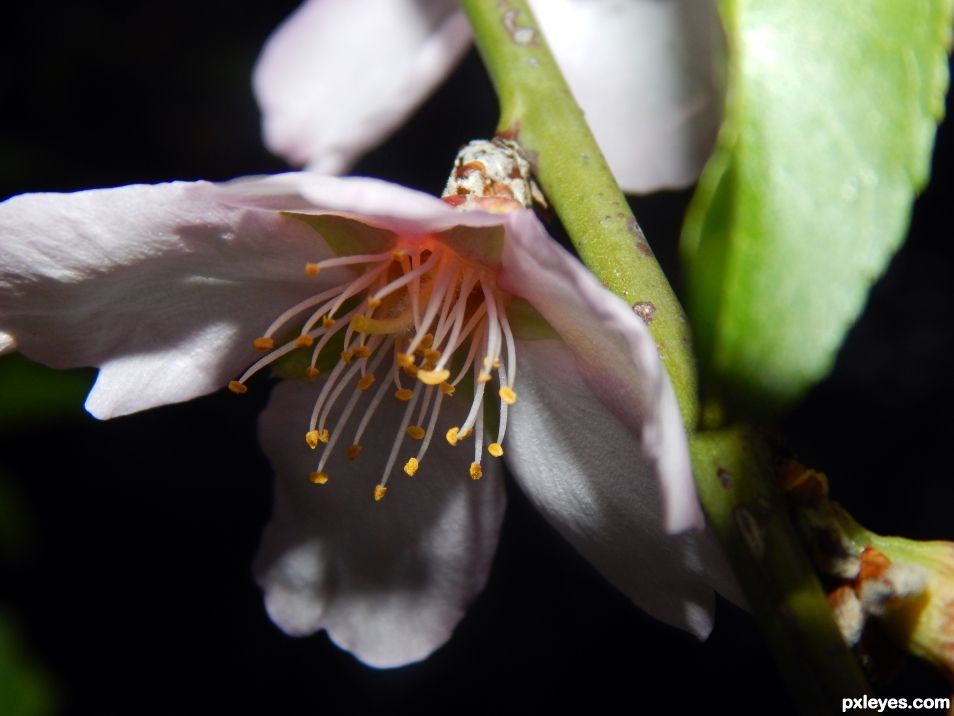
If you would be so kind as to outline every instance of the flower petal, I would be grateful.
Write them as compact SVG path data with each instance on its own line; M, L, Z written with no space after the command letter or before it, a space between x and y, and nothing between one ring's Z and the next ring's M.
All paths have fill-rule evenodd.
M201 182L126 187L65 194L21 195L0 205L0 333L26 355L55 367L98 366L102 369L86 404L89 411L101 419L187 399L216 390L252 359L251 342L280 311L316 290L303 271L303 263L326 257L329 249L305 224L275 212L230 205L220 187Z
M561 533L616 586L652 616L704 638L712 628L713 595L707 583L707 564L699 543L705 533L685 532L675 536L664 531L663 504L655 460L628 428L606 409L577 371L577 363L571 352L558 340L521 341L519 347L518 401L512 406L506 456L514 477L537 507Z
M692 477L687 441L674 393L648 328L623 301L608 291L575 259L549 237L531 214L516 212L509 216L509 227L498 284L505 290L524 298L534 306L566 343L575 357L576 367L589 389L630 432L644 456L643 462L661 486L666 529L675 532L704 524Z
M710 153L721 121L721 70L724 53L724 42L715 3L708 0L538 0L530 2L543 32L620 185L625 191L646 192L658 189L684 187L694 182Z
M370 665L389 668L423 659L448 639L466 608L484 586L495 550L505 504L500 464L492 460L484 461L484 478L476 483L468 477L469 451L464 445L453 449L442 440L435 440L412 481L397 466L389 481L389 493L377 504L371 497L397 430L403 404L384 404L367 433L362 452L354 463L345 459L343 446L337 446L326 470L330 477L327 485L315 486L306 479L321 455L308 449L302 437L316 392L309 384L286 382L276 387L260 423L260 439L276 471L277 482L273 520L267 526L255 569L271 618L290 635L306 635L325 628L334 642ZM441 415L448 425L461 423L465 410L456 400L446 400Z
M307 0L270 38L254 71L254 88L264 115L264 136L269 148L297 165L306 164L322 172L338 173L347 169L357 156L369 149L400 125L458 61L469 44L469 25L452 0Z

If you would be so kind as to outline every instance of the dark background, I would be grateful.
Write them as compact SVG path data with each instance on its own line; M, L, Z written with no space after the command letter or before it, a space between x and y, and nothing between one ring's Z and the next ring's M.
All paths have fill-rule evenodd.
M390 671L369 670L319 636L291 640L269 622L248 569L270 507L270 471L255 439L255 418L266 397L258 390L235 402L221 394L100 424L84 413L77 390L74 401L54 416L22 412L0 424L0 498L4 498L0 582L0 614L15 625L23 657L40 670L62 714L329 713L545 712L562 705L609 713L621 702L627 712L703 709L718 704L739 712L788 712L789 698L748 615L720 602L714 635L704 644L643 616L568 547L514 489L491 579L449 643L423 664ZM158 3L21 3L5 12L0 117L0 198L26 191L58 191L175 179L224 179L288 168L262 148L249 72L264 38L297 3L195 0ZM911 238L873 294L870 308L849 338L833 375L783 422L789 445L807 462L830 473L834 492L865 525L884 533L954 540L950 436L954 434L951 319L954 314L949 211L950 139L944 129L935 160L935 183L916 205ZM473 52L454 76L398 136L362 161L356 171L439 193L458 145L491 132L496 121L493 95ZM637 215L668 271L676 278L675 243L688 192L635 200ZM944 696L947 686L929 670L908 664L880 695ZM14 388L39 391L49 376L40 370ZM23 366L5 357L0 369L19 376Z

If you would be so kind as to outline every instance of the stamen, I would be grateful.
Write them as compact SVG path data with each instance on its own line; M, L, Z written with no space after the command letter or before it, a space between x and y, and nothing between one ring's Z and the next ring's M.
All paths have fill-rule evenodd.
M384 484L379 484L375 486L373 494L375 501L379 501L383 499L387 492L387 488Z
M499 389L499 395L503 401L509 405L513 405L516 401L517 397L515 392L511 387L505 386Z
M496 300L498 301L498 319L505 341L507 353L507 375L509 379L503 382L512 390L516 377L516 350L514 336L502 303L502 299L498 296Z
M320 268L319 264L311 262L305 263L305 273L310 276L315 276L319 274Z
M409 401L413 397L413 393L411 390L404 388L398 390L394 393L394 397L400 401L405 402Z
M348 402L338 418L338 425L327 444L319 463L318 469L323 470L346 426L356 406L364 391L360 386L353 392ZM389 353L393 345L393 338L389 338L382 344L380 340L374 342L370 347L370 351L377 351L369 367L369 372L365 377L374 378L374 374L385 356ZM345 454L352 460L357 456L361 449L357 436ZM368 415L372 415L376 404L373 400ZM336 399L336 395L330 402L333 403ZM378 394L384 394L379 389Z
M411 416L420 393L420 386L415 386L414 391L414 395L408 403L406 407L387 462L380 485L385 487L397 457L397 454L407 430Z
M501 457L503 454L503 449L501 445L497 442L493 442L488 445L488 453L495 457Z
M246 393L248 389L246 385L239 381L231 380L228 384L228 389L232 392L236 394L242 394Z
M375 380L375 375L372 373L367 373L359 379L357 385L358 389L362 391L366 391L368 389L374 384Z
M470 476L474 481L481 479L483 475L483 472L481 466L478 462L474 462L470 464L469 472Z
M410 425L406 430L406 434L413 439L418 440L422 440L425 435L425 431L423 427L416 425Z
M274 346L274 342L272 338L263 336L255 339L253 345L256 350L263 351L267 351L271 350Z
M313 337L306 335L300 335L296 340L296 347L310 347L313 345L314 341Z
M281 314L268 327L263 335L269 338L292 318L307 309L319 304L324 301L337 295L342 291L346 289L349 284L345 283L321 292L302 301L288 309ZM300 333L307 333L309 329L303 329Z
M444 369L439 371L433 370L425 370L419 369L417 372L417 379L430 386L438 385L446 381L450 374L450 370Z
M443 252L439 251L433 251L428 259L420 266L405 273L400 277L389 283L383 288L377 291L370 299L379 301L410 282L428 272L443 256Z
M410 457L404 467L404 471L409 477L413 477L417 472L419 468L419 462L418 458Z
M443 398L443 393L437 391L434 405L424 439L416 457L419 463L423 458L430 445L436 426L437 420L439 416L441 403Z
M279 348L272 351L258 360L244 372L237 382L242 383L246 382L261 369L273 363L280 358L297 348L296 342L292 341L287 343Z
M313 484L322 485L327 483L329 479L328 473L321 472L313 472L309 474L309 479Z
M498 433L496 441L488 447L489 452L496 457L500 457L503 451L501 447L505 436L508 420L509 406L513 403L502 396L505 389L513 393L512 389L506 388L500 388L502 401L499 407L499 416ZM501 367L499 376L502 383L506 383L509 376L505 369ZM500 452L500 454L494 453L494 444Z
M429 298L428 304L420 325L424 327L430 326L437 314L443 302L444 295L448 288L450 283L456 277L456 272L450 267L443 265L446 262L442 261L442 264L439 276ZM424 336L418 331L417 335L413 338L406 352L412 354L421 342ZM456 259L450 258L447 262L452 262Z

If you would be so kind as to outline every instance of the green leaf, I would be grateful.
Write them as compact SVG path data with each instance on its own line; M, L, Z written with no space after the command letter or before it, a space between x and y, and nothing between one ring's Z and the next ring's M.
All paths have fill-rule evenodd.
M927 183L936 124L941 118L948 79L947 54L951 39L952 0L825 0L724 0L721 7L730 49L726 118L714 155L702 177L684 228L682 248L687 280L687 304L694 327L707 403L758 412L776 409L796 399L829 371L843 338L863 308L871 284L878 278L905 235L915 193Z

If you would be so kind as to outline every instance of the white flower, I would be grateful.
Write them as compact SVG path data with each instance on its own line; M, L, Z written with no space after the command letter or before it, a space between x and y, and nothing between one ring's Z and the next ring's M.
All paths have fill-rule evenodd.
M261 421L261 441L277 473L275 506L255 567L271 617L290 635L326 629L334 641L371 665L392 666L422 659L445 641L487 578L505 505L500 461L505 459L518 483L558 530L640 607L662 620L703 637L711 629L712 584L726 573L706 534L684 530L702 526L676 399L643 321L549 237L531 212L457 211L438 199L383 182L294 173L218 185L202 182L19 196L0 204L0 338L32 358L59 367L94 365L101 369L86 406L96 417L107 418L207 394L228 384L239 393L257 370L285 354L301 356L300 377L277 385ZM499 407L496 426L482 422L484 401ZM254 368L254 345L266 352Z
M264 115L264 133L267 146L293 163L329 173L344 172L357 158L400 126L451 70L470 44L470 28L456 0L307 0L270 38L257 65L253 83ZM564 74L622 188L627 191L640 192L686 186L694 182L713 145L721 119L721 68L724 45L714 0L532 0L532 8Z

